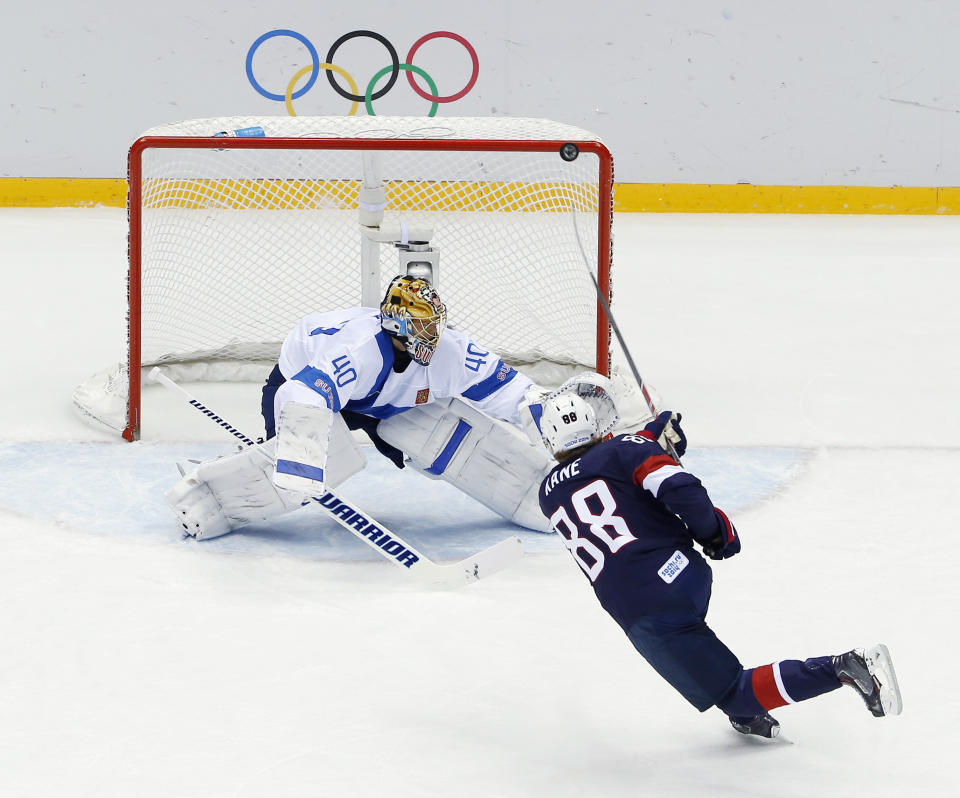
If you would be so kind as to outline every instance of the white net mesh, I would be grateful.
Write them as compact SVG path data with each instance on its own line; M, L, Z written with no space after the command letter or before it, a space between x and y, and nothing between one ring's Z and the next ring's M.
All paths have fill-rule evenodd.
M141 366L187 362L274 362L283 339L301 315L361 304L361 233L357 200L372 163L384 186L386 205L380 227L432 228L430 242L440 253L438 289L449 311L449 322L513 364L547 362L579 369L597 369L597 299L591 276L607 269L605 254L599 251L601 225L609 225L609 214L601 214L601 153L582 150L574 160L564 160L555 145L547 151L531 151L531 142L600 142L584 130L546 121L505 118L451 119L352 117L275 117L196 120L150 129L141 143L139 192L132 180L130 206L140 217L139 242L140 301ZM172 146L155 138L175 136L178 142L250 127L264 131L258 138L223 137L223 148ZM379 245L380 292L398 271L398 250L388 244ZM363 149L343 148L343 140L389 140L389 146L365 142ZM220 377L248 379L250 370L221 368Z

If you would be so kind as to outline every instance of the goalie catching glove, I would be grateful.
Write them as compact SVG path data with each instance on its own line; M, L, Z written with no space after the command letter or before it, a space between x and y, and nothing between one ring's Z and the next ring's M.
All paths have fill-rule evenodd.
M542 427L542 415L548 404L555 405L557 400L570 396L576 396L590 408L597 439L602 439L611 433L620 419L619 409L614 398L613 384L610 379L596 372L585 372L568 379L554 391L545 391L535 387L528 392L526 409L522 416L526 433L534 444L544 443L544 431ZM534 419L535 425L530 421L528 417Z
M526 392L525 401L520 414L524 430L533 445L540 445L543 439L543 433L541 419L547 403L564 396L575 395L581 398L591 409L595 417L598 436L603 438L610 434L620 419L619 409L614 397L613 383L610 379L596 372L583 372L567 380L554 390L547 390L535 385Z

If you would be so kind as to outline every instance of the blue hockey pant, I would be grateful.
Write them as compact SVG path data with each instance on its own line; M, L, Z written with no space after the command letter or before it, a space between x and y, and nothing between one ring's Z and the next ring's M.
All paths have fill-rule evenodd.
M624 628L633 645L659 674L701 712L715 705L731 717L738 719L752 718L770 709L810 698L840 687L841 683L834 673L831 656L800 660L785 660L755 668L744 669L736 656L715 634L705 621L712 588L712 572L709 565L695 552L689 551L690 563L671 584L658 580L644 581L645 600L642 605L655 611L635 616Z

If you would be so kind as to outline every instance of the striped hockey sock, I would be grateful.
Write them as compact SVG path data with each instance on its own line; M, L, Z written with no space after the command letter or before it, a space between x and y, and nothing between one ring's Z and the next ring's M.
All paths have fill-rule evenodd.
M742 671L726 695L717 702L717 707L733 718L752 718L772 709L812 698L840 687L841 683L834 670L831 655L804 660L784 660Z

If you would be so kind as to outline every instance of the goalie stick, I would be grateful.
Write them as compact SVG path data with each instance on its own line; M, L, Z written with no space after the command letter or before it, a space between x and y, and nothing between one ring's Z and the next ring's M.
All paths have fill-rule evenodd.
M456 563L442 565L434 562L420 553L394 532L326 487L322 497L311 496L311 501L317 504L339 524L383 556L411 573L424 583L442 588L455 588L491 575L517 561L522 555L522 545L519 537L513 536ZM193 396L155 366L149 373L149 379L164 386L184 399L193 407L247 446L258 445L256 441L247 436Z

